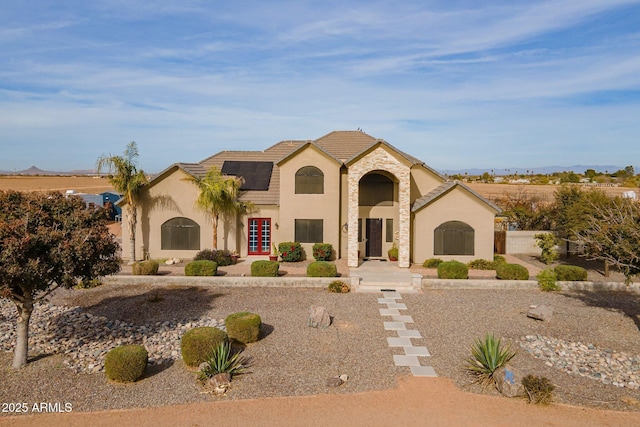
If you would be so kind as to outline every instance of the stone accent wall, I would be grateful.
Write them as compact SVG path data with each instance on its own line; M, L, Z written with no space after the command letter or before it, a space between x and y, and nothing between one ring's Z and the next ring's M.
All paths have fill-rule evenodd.
M399 182L399 192L398 196L399 208L398 241L399 254L398 259L399 267L409 268L410 264L410 168L381 147L378 147L350 166L348 170L348 266L353 267L358 267L358 240L359 182L362 177L369 172L377 170L382 170L393 174Z

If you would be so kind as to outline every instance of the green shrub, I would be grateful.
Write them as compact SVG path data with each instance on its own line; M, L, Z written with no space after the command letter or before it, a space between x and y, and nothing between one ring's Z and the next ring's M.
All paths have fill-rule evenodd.
M312 248L313 256L316 261L328 261L332 258L333 249L332 245L329 243L315 243Z
M288 262L296 262L301 260L302 254L302 247L300 243L296 242L283 242L278 245L278 249L281 257L283 261Z
M557 277L556 272L552 269L547 269L540 272L536 277L538 282L539 288L543 291L556 291L560 289L556 282L557 282Z
M106 377L112 381L123 382L134 382L143 376L148 360L148 353L144 346L140 345L123 345L114 348L106 354L104 366Z
M587 270L583 268L578 266L563 265L559 265L554 268L558 281L583 281L587 280Z
M204 260L215 261L215 257L216 251L211 249L204 249L198 252L197 252L193 259L195 261Z
M338 280L336 280L331 282L328 286L328 291L332 293L346 293L350 292L350 286L346 283L342 281Z
M227 250L218 250L215 254L215 258L214 260L218 266L228 266L233 264L233 261L231 256L231 252Z
M196 260L198 261L193 261L185 265L185 276L215 276L217 273L217 263L213 261L207 260Z
M394 261L398 259L398 248L394 242L392 245L392 246L388 251L388 256L390 260Z
M307 268L307 277L337 277L337 269L336 265L330 262L326 261L316 261L309 264Z
M443 262L443 260L438 258L431 258L424 261L423 266L425 268L437 268L439 264Z
M197 253L193 260L196 261L207 260L216 262L217 266L227 266L233 263L230 251L226 250L221 250L203 249Z
M154 275L158 274L159 264L156 260L147 260L145 261L136 262L132 264L132 275Z
M90 280L80 280L75 286L76 289L88 289L100 286L102 285L102 283L100 279L92 279Z
M502 263L496 266L496 278L503 280L529 280L529 272L526 267L519 264Z
M240 352L235 352L233 351L229 342L220 342L217 346L213 348L203 367L201 368L199 376L202 381L221 373L226 373L232 376L244 373L250 362L249 359L242 356Z
M451 261L446 261L439 264L437 268L438 278L443 279L468 279L468 268L465 264L458 261L453 260Z
M251 264L251 275L255 277L277 277L279 269L279 261L259 260L255 261Z
M558 258L558 253L556 247L558 244L558 240L556 236L552 233L539 233L534 235L534 239L536 240L537 244L541 249L541 254L540 258L546 265L550 264Z
M199 327L188 330L184 333L181 340L181 351L184 362L188 366L197 366L207 360L211 353L212 349L216 347L222 342L227 341L227 334L223 331L214 327Z
M506 263L506 261L505 257L501 255L495 254L494 257L494 262L496 265L502 263Z
M261 319L259 315L248 312L239 312L227 316L225 320L225 324L228 337L242 343L247 343L256 342L259 337L261 326Z
M551 402L555 388L551 381L545 377L539 377L529 374L522 378L521 383L528 399L530 403L541 404L547 404Z
M502 348L501 343L501 339L496 340L493 334L486 334L484 340L476 339L474 344L471 349L471 356L466 361L466 370L476 378L476 382L480 383L485 388L490 385L496 385L496 379L494 376L497 370L504 367L516 354L509 346Z
M482 270L495 270L496 266L496 264L494 261L490 261L482 259L475 259L477 260L473 260L468 263L468 267L471 269Z

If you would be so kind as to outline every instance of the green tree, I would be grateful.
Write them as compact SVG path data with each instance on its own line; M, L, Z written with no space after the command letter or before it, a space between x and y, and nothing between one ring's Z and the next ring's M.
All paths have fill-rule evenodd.
M592 181L594 181L593 180L597 174L595 170L593 169L587 169L584 173L584 175Z
M8 298L15 304L18 314L16 325L16 344L12 366L16 369L27 364L29 322L36 303L58 287L72 287L80 281L90 281L102 276L115 273L120 269L120 260L117 254L118 246L114 236L110 234L106 226L107 217L104 209L87 209L83 200L77 197L66 198L59 193L44 194L11 192L0 192L0 297Z
M640 274L640 205L636 201L620 198L616 198L604 205L593 204L592 209L594 214L586 219L586 226L575 232L574 241L582 250L586 258L594 260L599 260L616 267L625 275L626 282L630 283L632 277Z
M148 182L147 178L143 171L138 169L137 162L139 155L136 143L133 141L127 145L123 156L103 155L97 160L96 168L99 173L106 171L111 174L109 179L115 190L121 194L126 204L127 222L129 238L130 262L136 262L135 244L136 240L137 212L140 201L141 188Z
M199 191L199 195L196 204L200 208L211 215L213 226L213 237L212 242L214 250L218 248L218 226L220 218L230 218L237 214L249 212L253 209L253 205L249 202L240 202L239 197L241 182L241 178L231 176L223 175L217 167L213 167L209 169L204 177L192 177L188 179L197 185Z
M487 172L484 172L481 176L481 178L482 182L487 183L494 182L494 177Z
M514 194L506 193L494 200L495 204L499 206L503 211L501 215L507 217L510 223L516 223L519 230L549 230L554 229L555 225L552 205L537 195L521 190Z
M611 200L601 189L594 189L586 192L579 187L571 186L563 186L555 192L555 205L554 209L555 215L556 229L560 238L567 240L571 240L575 239L576 233L580 232L589 226L588 220L595 215L597 210L609 204Z

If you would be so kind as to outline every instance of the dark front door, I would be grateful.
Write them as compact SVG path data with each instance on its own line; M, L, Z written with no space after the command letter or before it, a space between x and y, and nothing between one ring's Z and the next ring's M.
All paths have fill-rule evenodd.
M378 218L368 218L366 221L366 257L382 257L382 219Z
M250 218L248 223L249 227L248 252L249 255L269 255L271 248L271 218Z

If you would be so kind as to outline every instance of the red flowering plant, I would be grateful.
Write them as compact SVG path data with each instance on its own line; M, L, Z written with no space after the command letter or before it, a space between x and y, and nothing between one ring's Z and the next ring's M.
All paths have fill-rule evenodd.
M278 245L278 249L281 255L282 261L289 262L296 262L301 260L302 254L302 247L300 243L296 242L283 242Z
M327 261L331 258L333 250L331 243L315 243L313 246L313 256L316 261Z

